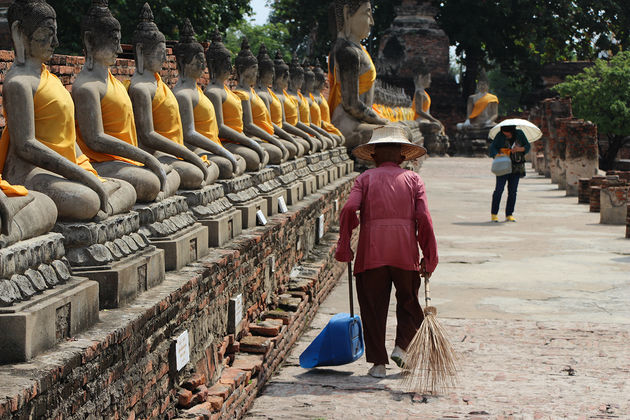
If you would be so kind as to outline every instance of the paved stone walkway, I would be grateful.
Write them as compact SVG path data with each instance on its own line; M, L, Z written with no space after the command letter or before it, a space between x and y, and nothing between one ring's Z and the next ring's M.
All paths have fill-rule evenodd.
M415 395L402 389L400 370L390 363L386 379L378 380L366 375L369 366L364 358L350 365L306 370L299 367L298 357L334 313L348 311L347 279L343 280L322 307L280 371L274 376L247 415L246 419L442 419L451 418L488 419L608 419L630 419L630 240L624 239L625 227L599 225L599 214L589 213L587 206L577 204L577 198L568 197L548 180L530 173L521 183L516 211L517 223L489 224L489 201L495 181L489 171L490 159L432 158L424 163L421 173L427 185L430 206L438 239L441 262L432 279L432 292L439 319L446 328L460 357L459 386L444 395L434 396ZM394 299L392 295L389 320L388 349L392 350L395 330Z

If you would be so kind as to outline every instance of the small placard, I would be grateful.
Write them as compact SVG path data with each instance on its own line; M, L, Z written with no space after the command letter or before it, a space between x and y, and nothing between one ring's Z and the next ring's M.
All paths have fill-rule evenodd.
M256 213L256 217L259 224L263 226L264 226L267 224L267 220L265 216L262 211L263 210L258 210Z
M280 196L278 199L278 209L280 213L284 213L288 212L288 210L284 197Z
M336 213L339 209L339 201L340 200L336 199L334 201L334 210Z
M228 314L228 328L229 332L235 334L239 332L238 330L241 322L243 318L243 298L242 294L240 294L230 299L229 303Z
M190 354L189 337L187 329L181 335L176 338L175 346L176 368L179 372L190 360Z
M324 235L324 221L325 219L323 214L319 216L318 217L318 239L321 239Z

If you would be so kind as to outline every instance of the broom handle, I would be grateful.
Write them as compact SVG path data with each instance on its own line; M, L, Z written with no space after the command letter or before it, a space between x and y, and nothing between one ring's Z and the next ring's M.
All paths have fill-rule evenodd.
M430 283L428 278L426 276L424 279L425 304L427 307L432 305L430 305L431 300L430 293Z
M351 317L354 317L354 313L353 294L352 273L352 264L349 260L347 267L348 267L348 275L349 293L350 313Z

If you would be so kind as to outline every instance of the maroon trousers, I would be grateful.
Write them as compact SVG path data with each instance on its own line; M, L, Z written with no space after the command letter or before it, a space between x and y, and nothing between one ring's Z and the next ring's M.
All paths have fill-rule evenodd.
M397 324L395 345L406 350L424 319L423 311L418 300L418 293L421 281L418 271L409 271L390 266L383 266L357 274L357 292L361 313L367 361L378 365L388 363L389 358L385 347L386 325L392 282L396 289L396 310Z

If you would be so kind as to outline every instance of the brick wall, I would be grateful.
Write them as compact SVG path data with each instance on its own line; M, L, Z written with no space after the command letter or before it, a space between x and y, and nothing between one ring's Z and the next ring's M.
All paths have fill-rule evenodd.
M268 226L251 229L220 249L214 249L204 259L177 272L168 273L164 283L142 294L127 307L100 312L100 323L25 364L0 366L0 418L26 419L31 418L72 419L99 418L173 418L181 414L177 406L185 384L189 387L191 378L204 379L194 386L214 389L223 386L220 399L213 398L213 418L236 419L251 402L267 378L278 365L305 324L345 267L332 259L336 238L330 227L338 220L339 207L335 206L335 200L342 204L346 199L354 178L349 176L309 197L286 213L271 217ZM269 315L269 310L280 306L287 290L293 299L298 298L293 310L285 310L288 319L283 331L262 354L255 373L247 370L242 361L233 366L240 359L239 345L249 334L250 324ZM190 337L190 363L178 373L174 367L173 338L187 330ZM233 335L228 331L228 299L243 293L244 315L241 334ZM322 213L325 218L326 237L316 242L315 220ZM289 286L297 280L307 280L300 288ZM201 395L209 397L205 390Z

